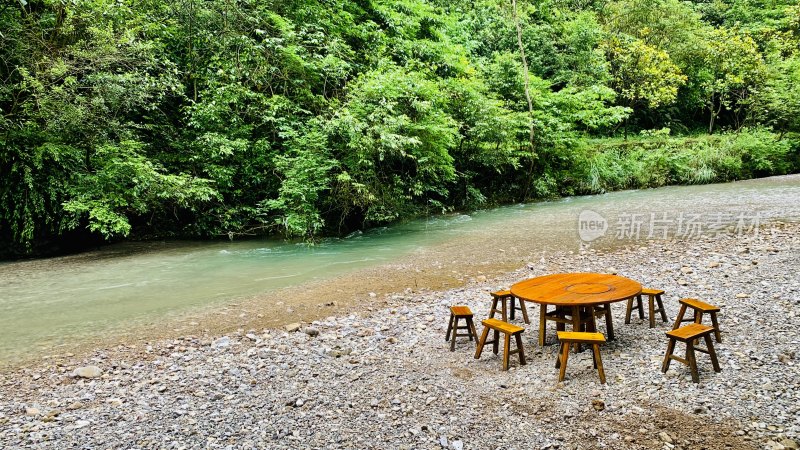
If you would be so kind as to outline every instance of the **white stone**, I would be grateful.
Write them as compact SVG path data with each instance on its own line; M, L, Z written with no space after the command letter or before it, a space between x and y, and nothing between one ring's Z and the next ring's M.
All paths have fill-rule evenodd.
M100 377L103 373L102 369L96 366L86 366L84 367L80 367L76 368L73 372L73 377L84 378L95 378Z

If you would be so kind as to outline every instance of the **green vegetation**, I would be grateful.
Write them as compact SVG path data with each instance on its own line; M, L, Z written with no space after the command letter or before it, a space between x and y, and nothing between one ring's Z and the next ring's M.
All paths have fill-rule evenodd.
M371 0L175 0L14 0L0 4L0 256L44 253L71 243L86 245L94 239L237 236L275 234L311 239L420 215L539 198L678 183L705 183L792 172L800 169L800 8L795 1L722 0L686 2L677 0Z

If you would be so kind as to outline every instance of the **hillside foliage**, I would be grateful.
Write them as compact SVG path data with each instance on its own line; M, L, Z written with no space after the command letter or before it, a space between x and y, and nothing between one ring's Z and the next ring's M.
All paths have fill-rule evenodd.
M676 183L707 183L798 171L800 115L800 8L796 1L724 0L518 0L457 0L9 0L0 9L0 256L37 254L72 245L125 238L178 237L225 238L277 234L311 240L417 216L534 199Z

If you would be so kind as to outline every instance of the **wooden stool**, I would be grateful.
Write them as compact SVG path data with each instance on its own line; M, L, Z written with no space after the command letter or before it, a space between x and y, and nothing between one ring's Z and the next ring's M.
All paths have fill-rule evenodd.
M509 355L519 353L520 365L526 365L521 335L525 329L494 318L490 318L482 321L484 328L475 353L475 359L479 359L485 344L492 343L494 354L498 354L499 336L501 332L505 334L503 357L503 371L508 370L509 362ZM517 349L510 352L510 342L512 335L516 340ZM493 341L486 341L490 329L494 331Z
M699 382L695 353L696 350L710 355L713 367L715 372L721 371L710 335L715 330L711 327L698 323L694 323L665 333L669 339L668 346L662 366L662 372L666 373L669 367L671 360L676 360L689 366L691 371L692 379L695 383ZM672 354L677 340L686 343L686 358L681 358ZM695 339L704 338L707 348L705 349L695 347Z
M473 321L473 314L468 306L451 306L450 309L451 313L446 335L446 341L451 341L451 351L455 350L456 337L469 337L470 341L477 339L477 333ZM461 319L465 319L466 325L459 326L457 322ZM467 329L467 334L457 332L461 329Z
M682 322L687 322L702 323L702 317L704 313L708 313L710 316L717 343L721 343L721 337L716 313L720 311L719 307L706 303L696 299L688 298L680 300L681 307L672 330L675 330L679 328ZM689 308L693 308L694 312L693 318L683 319L688 307Z
M598 371L601 383L605 384L605 376L599 349L600 344L606 342L605 338L602 333L590 332L572 332L558 331L558 338L561 344L559 355L556 362L556 368L560 368L559 377L559 381L563 381L565 375L570 346L572 344L590 344L593 349L593 365Z
M521 311L524 323L530 324L524 300L519 300L518 306L516 297L513 296L509 290L503 290L490 293L493 298L492 305L490 309L489 318L494 318L494 315L497 311L501 313L503 321L514 320L515 316L515 311ZM510 300L510 309L509 309L505 300ZM501 309L498 309L498 303L501 303Z
M663 290L655 289L643 288L640 294L632 298L628 299L626 313L625 323L630 324L631 315L633 310L637 308L640 320L644 318L642 295L648 295L649 313L649 328L655 328L655 314L656 312L660 313L663 323L668 321L662 300ZM636 300L637 306L633 306L634 299ZM656 310L653 303L657 303L658 307Z
M544 347L546 336L546 321L556 322L556 332L565 331L565 325L574 325L573 316L574 312L571 308L565 307L557 307L552 311L547 311L548 304L540 304L540 311L539 336L539 345ZM594 317L595 316L605 316L606 326L609 336L609 340L613 340L613 325L611 318L610 305L600 305L591 309L594 316L591 316L588 308L582 308L580 312L580 324L582 330L596 331L596 323Z

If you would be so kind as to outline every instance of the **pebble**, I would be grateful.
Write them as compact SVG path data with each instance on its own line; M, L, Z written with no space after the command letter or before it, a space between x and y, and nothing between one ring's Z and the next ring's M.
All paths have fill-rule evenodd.
M604 252L550 252L520 264L520 269L491 279L491 286L474 279L463 286L441 291L414 289L393 293L359 310L348 309L307 326L258 331L241 329L226 336L207 334L139 344L138 349L102 349L80 360L48 360L35 367L0 372L0 448L217 448L223 450L241 448L443 448L566 448L694 448L707 441L721 448L773 447L797 450L800 375L795 354L800 343L800 331L781 321L796 312L800 280L800 225L761 235L769 242L748 244L750 253L736 251L743 245L731 240L651 241L644 250L637 246ZM488 292L532 276L565 271L597 272L614 265L614 271L666 292L663 303L671 319L677 312L679 298L694 297L723 307L719 318L725 341L715 345L723 372L714 373L705 354L699 356L700 384L693 383L686 367L675 360L666 375L659 371L670 323L657 322L653 330L635 314L631 323L623 326L624 302L612 304L617 338L601 348L608 383L599 384L589 351L570 355L566 381L556 384L555 345L537 346L537 320L528 326L518 318L511 322L526 327L523 339L528 364L522 366L512 357L510 371L500 371L501 359L486 349L480 359L474 359L475 343L460 337L453 353L444 339L450 304L467 304L478 318L488 315ZM70 367L103 367L97 378L71 378ZM704 270L717 261L724 261L724 270ZM547 341L556 341L554 327L549 323ZM675 275L687 277L691 285L677 284ZM767 244L780 250L767 254L763 249ZM683 267L697 268L685 276Z
M223 336L213 341L211 345L212 348L219 349L228 347L231 343L230 338L226 336Z
M96 366L85 366L76 368L73 372L73 377L84 378L95 378L100 377L103 373L102 369Z
M284 329L285 331L290 333L298 331L301 329L302 325L301 323L291 323L286 325L285 324Z

